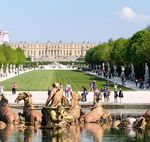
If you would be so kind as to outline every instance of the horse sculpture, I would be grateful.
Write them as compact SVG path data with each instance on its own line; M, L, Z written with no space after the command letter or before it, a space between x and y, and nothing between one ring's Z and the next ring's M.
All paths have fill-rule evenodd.
M19 120L19 115L14 113L10 107L8 106L8 102L7 98L3 95L0 95L0 120L6 123L10 123L19 124L20 118Z
M136 119L134 118L127 118L120 121L118 120L113 122L114 128L118 128L116 127L123 128L140 128L144 129L146 124L145 118L144 117L140 117Z
M143 118L144 117L146 122L149 127L150 125L150 110L148 110L143 114Z
M42 120L42 116L41 112L39 112L36 110L35 109L32 102L32 95L28 93L24 92L23 93L19 93L17 98L16 98L15 102L19 103L19 101L24 100L24 102L23 113L21 114L24 118L25 116L25 121L31 123L31 125L33 125L40 124Z
M108 123L112 122L112 119L110 114L104 111L104 109L102 107L102 103L103 102L99 101L91 108L91 111L84 115L80 117L80 121L83 122L87 123L102 122L103 124L103 120L105 122L110 122Z

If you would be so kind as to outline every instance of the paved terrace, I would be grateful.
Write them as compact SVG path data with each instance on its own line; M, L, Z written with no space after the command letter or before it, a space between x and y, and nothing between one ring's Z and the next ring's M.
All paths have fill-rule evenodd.
M104 106L112 107L117 105L118 107L120 106L122 108L127 108L134 105L139 108L146 108L150 107L150 91L125 91L124 94L124 98L122 99L122 103L119 102L120 101L118 97L118 102L119 103L114 103L114 94L112 91L110 97L110 101L108 102L104 102ZM30 91L30 92L32 95L34 105L36 105L43 106L45 103L47 99L48 95L47 96L47 91ZM13 94L9 91L5 91L5 95L9 101L9 103L11 106L15 106L17 105L14 101L17 96L17 94L19 93L18 91L16 95L11 95ZM86 106L91 106L93 102L93 92L89 92L87 96L87 102L81 102L81 105ZM23 101L22 100L19 104L22 106L23 105Z
M139 88L139 84L136 86L135 82L133 81L128 80L126 81L124 86L128 88L130 88L137 91L146 91L150 91L150 86L149 88L145 88L142 90ZM107 80L111 81L112 82L116 83L120 85L122 85L121 78L120 77L116 77L109 79L108 77ZM95 73L91 72L85 72L88 74L94 75L100 78L106 79L105 78L103 76L99 76Z
M118 99L118 103L114 103L114 94L112 91L110 97L110 101L108 102L104 102L104 106L108 106L112 107L115 106L126 107L131 106L135 106L140 108L141 107L149 107L150 109L150 92L148 87L148 89L140 90L137 86L136 88L135 83L128 81L125 86L133 89L137 91L124 91L124 98L122 99L122 103L119 103L119 97ZM44 105L48 96L47 93L47 91L30 91L31 95L32 93L33 103L36 105ZM18 93L18 90L16 95L11 95L13 94L9 91L5 91L5 96L8 98L10 106L11 105L16 105L16 103L14 103L15 97L16 99ZM87 96L87 102L81 102L81 105L85 106L92 105L93 101L93 93L91 92L89 92ZM118 78L111 79L107 79L109 80L116 83L121 84L121 82L120 78L116 77ZM4 78L0 79L0 81L16 76L16 74L8 74L7 78ZM96 74L88 72L89 74L96 75ZM22 105L23 105L23 102L18 103ZM20 72L20 74L24 73L25 72ZM30 71L32 70L27 70L27 72Z

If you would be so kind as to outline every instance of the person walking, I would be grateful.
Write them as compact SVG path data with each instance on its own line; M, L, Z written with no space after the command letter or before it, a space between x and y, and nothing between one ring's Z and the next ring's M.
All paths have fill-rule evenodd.
M138 79L135 79L136 88L138 85Z
M49 97L51 93L51 88L49 86L48 88L48 92L47 93Z
M109 102L110 100L110 90L108 86L107 89L107 95L106 99L107 97L106 101Z
M103 90L104 102L108 101L107 100L107 90L106 86Z
M90 81L90 87L89 91L93 91L93 81Z
M16 91L17 87L16 82L13 82L12 87L12 94L16 94Z
M67 97L69 97L68 94L68 83L64 89L65 91L65 97L69 98Z
M93 91L96 90L97 84L96 86L96 82L97 81L93 80Z
M114 86L114 102L117 103L118 93L118 89L116 83Z
M89 93L87 93L87 89L83 86L82 85L83 93L81 94L82 98L81 101L87 101L87 97L85 96Z
M67 87L67 95L69 102L71 99L71 94L70 94L72 91L71 84L68 84Z
M123 97L123 92L121 88L119 90L119 94L120 102L121 104L121 100Z

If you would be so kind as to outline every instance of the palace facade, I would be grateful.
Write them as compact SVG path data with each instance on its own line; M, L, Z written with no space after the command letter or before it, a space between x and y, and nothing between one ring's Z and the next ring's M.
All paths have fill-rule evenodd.
M13 43L9 43L9 45L13 48L21 48L24 52L26 57L31 57L32 61L76 61L78 58L83 57L87 54L86 53L89 49L94 47L98 45L97 43L93 43L87 42L77 43L73 42L67 43L61 41L57 43L49 42L49 41L45 43L36 42L34 43L25 42Z

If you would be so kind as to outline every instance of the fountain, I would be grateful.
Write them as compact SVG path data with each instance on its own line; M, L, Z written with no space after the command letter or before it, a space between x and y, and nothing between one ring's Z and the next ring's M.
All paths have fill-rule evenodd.
M63 87L58 83L56 83L52 85L51 94L48 98L46 102L45 107L42 108L42 126L45 128L52 129L65 128L69 126L70 126L71 122L73 122L73 117L68 113L69 105L69 101L63 95Z

